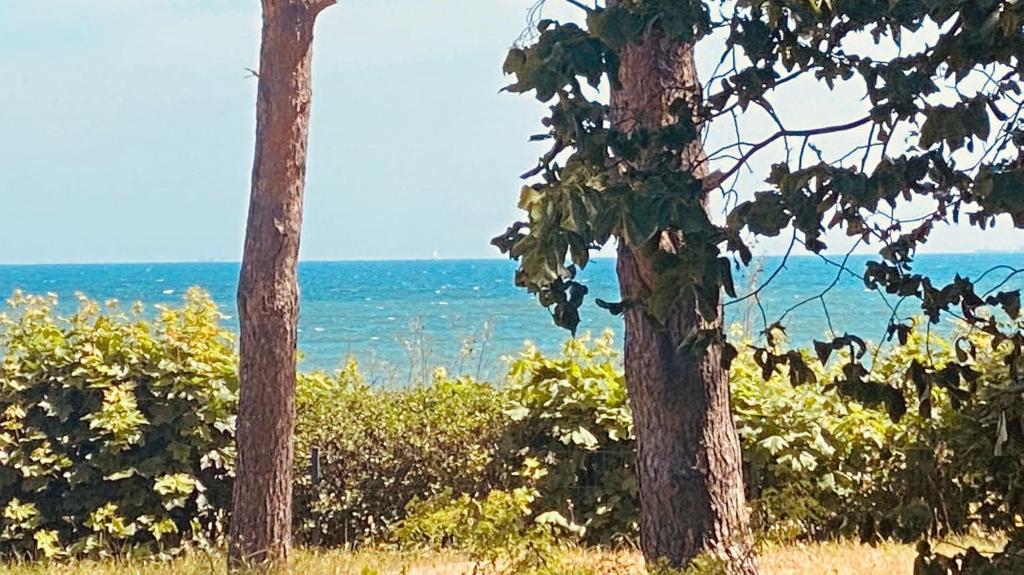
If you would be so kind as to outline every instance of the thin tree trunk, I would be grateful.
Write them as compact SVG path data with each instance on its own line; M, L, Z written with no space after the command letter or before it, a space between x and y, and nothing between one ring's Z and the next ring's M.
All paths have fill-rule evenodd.
M684 296L677 302L665 326L659 326L640 308L629 309L625 316L625 370L638 445L638 469L641 497L641 547L648 562L666 561L675 568L686 566L697 556L705 553L725 562L730 573L752 575L757 573L748 529L739 441L730 409L728 373L721 365L722 346L714 344L702 355L687 355L676 352L694 327L722 329L721 306L717 318L700 318L694 296ZM643 42L627 46L622 56L619 77L622 85L611 94L617 127L627 131L639 126L659 126L674 121L668 107L677 99L699 97L700 88L691 47L652 33ZM640 248L619 243L617 270L624 300L638 300L651 293L657 275ZM706 175L700 141L692 142L684 162L694 166L697 178Z
M310 85L311 49L315 17L334 0L264 0L262 38L258 84L256 144L248 222L237 298L240 326L240 394L236 441L238 453L229 538L229 558L233 567L286 560L289 555L292 493L293 435L295 420L295 392L298 303L297 266L301 224L311 92Z

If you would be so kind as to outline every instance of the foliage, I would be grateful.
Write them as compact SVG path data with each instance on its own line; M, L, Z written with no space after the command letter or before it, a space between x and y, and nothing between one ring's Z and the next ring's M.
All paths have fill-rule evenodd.
M112 553L128 550L173 552L189 541L215 539L222 533L225 507L230 498L236 383L236 363L230 335L218 325L220 316L211 300L199 290L190 290L181 309L158 308L159 314L152 322L143 319L141 306L128 315L110 301L105 314L96 303L81 298L78 311L64 319L55 315L56 297L30 297L17 294L10 300L10 314L0 316L0 506L3 514L0 553L51 557Z
M357 544L394 536L407 544L471 549L478 557L535 558L543 546L541 533L556 530L564 538L604 543L635 535L637 507L631 417L620 366L610 334L567 341L560 354L548 356L531 346L509 359L507 385L501 388L437 371L429 384L399 389L370 387L353 361L334 374L303 374L298 387L296 527L308 542L318 528L322 545ZM212 303L199 292L190 292L183 309L162 309L155 321L83 300L77 314L56 318L53 299L16 296L0 333L4 355L0 380L0 505L3 553L42 556L164 551L169 554L194 541L218 537L229 495L235 356ZM743 445L748 489L763 531L771 540L822 539L840 536L911 539L979 527L1011 530L1023 514L1024 396L1012 376L1013 345L967 326L950 341L918 329L906 329L903 346L874 354L872 372L882 381L897 381L926 362L939 373L962 359L977 376L978 392L958 395L945 388L899 388L922 407L896 420L848 396L830 381L861 351L856 344L830 352L829 366L814 362L808 350L763 375L772 350L748 344L732 363L733 407ZM321 481L313 486L306 468L314 445L320 452ZM781 350L786 342L775 332L772 345ZM929 549L920 561L941 562ZM1013 561L1013 545L997 561Z
M979 374L977 393L969 399L966 407L952 414L950 423L942 435L950 451L956 455L951 461L951 473L967 492L971 514L983 525L994 530L1005 530L1013 535L1003 552L990 557L969 549L953 556L944 556L922 546L915 574L930 575L949 565L957 564L952 572L972 575L1014 573L1024 570L1024 536L1018 528L1024 513L1024 388L1018 380L1011 376L1014 349L987 334L973 334L963 347L969 346L977 351L972 354L975 368Z
M761 531L771 539L851 537L911 540L936 532L965 530L967 521L963 492L950 478L950 451L937 448L936 430L945 428L942 423L913 415L895 422L883 412L843 396L826 383L834 376L812 361L806 350L802 359L809 366L808 379L794 386L791 366L773 372L767 380L762 380L756 352L740 354L732 365L733 408L743 448L748 487ZM949 345L934 335L927 337L912 329L906 345L876 359L873 371L882 378L898 378L914 362L930 351L934 361L948 354ZM936 399L940 407L948 404Z
M866 286L893 300L888 336L902 339L909 326L896 301L915 300L930 324L951 314L1010 346L1019 358L1024 342L1020 329L998 325L994 311L1016 319L1021 307L1019 290L980 292L976 278L958 276L944 286L913 268L916 251L943 222L959 222L985 229L1000 221L1024 228L1024 161L1020 63L1024 54L1024 5L1015 0L843 1L764 0L716 3L693 0L620 0L583 8L586 25L540 20L533 42L510 49L503 70L514 78L508 91L533 94L550 109L536 140L551 140L552 147L524 177L532 181L520 192L519 205L525 216L492 242L519 263L515 281L551 309L556 324L575 331L587 289L576 277L589 263L589 253L614 239L652 262L651 290L634 301L596 303L614 313L637 307L659 326L682 294L695 294L700 315L713 323L721 290L737 301L731 267L751 263L750 242L792 231L794 242L816 255L828 249L825 234L832 229L878 252L860 274ZM725 46L707 87L671 103L671 117L655 127L620 121L630 111L613 109L598 87L618 87L623 55L652 41ZM845 122L797 130L788 128L773 106L783 85L804 78L803 98L814 99L812 78L827 96L839 84L862 93L863 113ZM861 346L842 370L828 373L845 394L869 404L884 403L895 420L908 411L907 399L893 381L883 381L864 366L864 339L846 333L818 344L822 365L837 348ZM760 111L779 128L762 142L738 142L710 152L700 170L686 161L707 126L736 117L736 111ZM786 141L785 153L775 157L764 188L745 201L728 201L724 221L713 222L704 206L709 192L724 187L751 159ZM900 379L926 397L940 388L959 404L976 376L966 357L940 366L924 361ZM865 133L864 143L833 161L803 153L817 138L838 133ZM765 377L792 360L788 371L800 380L808 372L802 355L766 347L762 351ZM715 326L692 334L686 353L698 353L724 336ZM1022 270L1000 265L982 275L1000 272L1004 283ZM802 141L801 154L791 153L790 138ZM899 218L913 201L915 218ZM858 40L870 36L878 47ZM1010 377L1019 376L1012 361Z
M990 459L996 428L976 425L972 408L952 411L947 393L936 390L929 417L913 411L896 423L885 413L844 396L828 384L830 373L802 352L812 377L795 386L788 366L782 366L764 381L757 347L744 347L732 367L733 408L741 438L749 493L762 535L772 540L810 540L849 536L872 540L893 538L905 540L966 530L973 525L994 529L1006 528L1013 514L1006 511L1016 492L998 488L1007 482ZM300 418L300 446L311 429L321 430L321 437L373 435L377 450L352 449L341 461L361 470L368 453L402 471L393 483L369 482L343 500L328 486L320 496L334 506L323 517L336 513L349 517L367 501L377 502L376 528L360 533L350 529L348 542L387 534L388 524L405 516L407 501L432 497L480 501L493 489L535 488L538 493L530 508L587 542L610 542L635 535L638 507L631 419L619 362L609 333L595 340L585 337L567 342L561 355L547 356L532 347L511 358L507 388L496 398L492 387L477 384L464 390L490 399L437 402L434 418L445 421L491 421L487 478L477 481L473 469L455 479L437 481L428 486L406 470L429 470L420 449L405 450L405 443L381 438L381 424L405 430L423 411L408 408L401 391L372 390L359 382L346 393L359 393L343 400L304 399L334 417L350 417L326 424L304 409ZM885 380L896 379L926 356L939 366L955 357L955 345L935 335L912 329L906 333L907 345L878 354L873 371ZM978 356L986 362L975 368L997 380L1002 356ZM360 381L352 363L337 380L313 378L331 389L341 380ZM326 542L337 543L338 523L322 523ZM398 416L380 416L381 411L366 412L369 406L397 405ZM840 351L831 370L841 370L850 352ZM476 432L454 444L478 447ZM1006 474L1016 469L1013 459L999 459ZM303 505L301 521L311 526L310 509ZM971 336L978 349L984 349L984 334ZM336 470L325 464L325 486ZM418 437L420 432L409 431L401 437ZM409 393L431 393L428 386ZM1007 452L1017 448L1016 443L1005 443ZM406 418L406 423L393 422L390 417ZM975 483L985 478L987 490Z
M567 342L561 354L550 358L531 346L510 360L507 386L501 389L466 378L450 378L440 369L430 384L401 389L379 389L366 385L354 361L332 376L321 373L306 375L299 382L298 404L296 514L297 529L309 541L315 528L321 531L320 541L326 545L351 544L384 537L392 525L403 518L412 499L429 500L434 496L484 498L493 490L536 489L539 493L532 506L538 516L561 524L592 541L609 541L616 535L631 534L636 530L637 496L630 415L621 374L611 346L611 334L594 341L584 338ZM313 446L319 449L321 477L318 487L312 486L306 464Z
M554 529L558 527L557 522L545 520L544 514L534 520L533 505L539 493L533 488L521 487L509 491L497 489L480 498L474 498L466 494L455 498L450 489L425 500L414 499L407 508L408 515L395 529L393 534L396 541L407 547L433 549L447 548L467 552L474 562L487 564L491 569L509 573L521 573L525 570L544 565L555 546Z
M989 556L984 555L975 547L969 547L961 552L948 556L934 551L927 542L921 542L917 547L918 554L914 564L913 575L1012 575L1024 571L1024 544L1019 539L1008 542L1002 552Z
M551 310L556 324L575 333L587 288L577 278L594 250L614 241L651 263L650 287L630 301L596 303L614 313L637 308L656 326L664 325L675 304L694 296L698 314L713 327L692 330L679 352L700 355L714 342L726 346L725 364L737 356L716 324L721 291L738 302L731 266L750 264L750 242L792 231L794 245L820 255L828 248L825 233L836 230L878 252L859 275L841 264L839 274L852 273L889 302L888 339L906 347L911 326L899 310L904 300L915 300L930 325L954 315L1005 351L1006 378L998 388L1018 390L1024 339L1019 323L999 324L1000 313L1016 321L1022 309L1019 289L998 290L1022 270L1000 265L975 278L956 276L944 286L914 268L916 252L942 223L962 223L985 230L1000 221L1024 229L1024 101L1020 97L1024 45L1024 5L1016 0L850 1L763 0L716 3L697 0L623 0L590 6L573 2L586 13L586 26L543 19L531 44L510 49L503 71L515 78L508 91L533 94L550 105L544 132L531 139L552 141L520 193L519 206L525 216L492 242L519 264L515 280ZM822 491L815 481L835 482L838 493L857 493L857 474L847 477L843 456L893 472L921 468L927 478L945 480L943 466L954 461L969 468L967 487L953 479L930 490L939 500L920 510L943 510L942 522L957 524L941 494L951 485L958 498L969 486L998 495L978 501L983 514L1014 504L1019 458L1003 459L1006 442L1018 421L1013 410L997 406L1012 395L993 393L980 400L991 409L973 416L995 427L995 461L977 467L978 430L964 429L960 455L950 457L925 422L914 433L919 446L902 445L907 462L890 467L884 442L863 454L845 453L844 439L900 439L870 414L848 413L819 394L782 393L787 400L804 401L812 412L858 421L863 430L832 426L828 419L799 422L771 396L765 407L784 417L745 428L746 435L796 473L820 470L819 460L839 454L844 467L825 466L826 474L780 482L778 489ZM846 333L815 344L816 357L776 346L772 340L779 323L763 325L767 343L753 354L763 380L785 371L794 385L822 385L866 406L883 405L898 426L916 399L919 419L933 417L935 401L947 400L953 409L966 407L979 384L978 364L987 361L968 337L954 343L955 355L938 360L931 354L918 355L901 373L880 374L863 338ZM707 89L683 86L659 126L623 120L631 111L614 109L598 89L605 85L618 89L623 58L638 46L693 45L724 46ZM813 99L811 77L824 86L824 96L841 84L862 94L863 112L840 123L795 130L774 109L781 85L805 77L801 98ZM735 144L697 154L705 127L754 108L779 128L762 142L743 142L737 122ZM740 201L726 185L754 156L786 143L763 178L767 187ZM866 132L864 144L826 160L813 142L821 135ZM713 222L705 208L709 191L721 188L727 193L725 221ZM917 533L927 517L914 513L897 517L894 532ZM981 278L999 272L1003 280L986 293L976 287ZM824 510L805 506L785 512L792 517L821 516ZM785 260L767 282L744 297L755 297L785 266ZM828 368L831 355L846 350L842 363ZM789 138L802 140L799 155L792 153ZM818 160L805 163L805 149L813 149ZM749 413L760 413L762 407L748 402ZM875 46L857 40L871 36Z
M1024 404L1023 388L1008 376L1003 353L990 351L977 368L980 374L979 390L967 407L952 414L949 431L945 436L949 449L958 455L953 464L953 471L971 492L974 512L988 527L1001 530L1013 528L1017 517L1024 515L1024 476L1021 471L1024 460ZM974 340L981 349L991 350L991 345L985 345L987 337L979 337Z
M589 542L608 542L617 536L635 534L638 518L638 489L634 463L634 447L631 416L623 376L618 366L610 331L592 342L588 337L566 341L560 356L547 357L531 346L510 361L509 376L510 415L513 421L509 442L525 460L523 473L536 478L536 485L541 495L536 505L538 509L556 513L579 526Z
M505 485L507 471L498 457L506 423L504 394L492 386L465 378L450 378L442 369L435 372L432 383L401 389L378 389L367 385L353 361L333 375L315 373L302 376L298 384L296 448L295 520L297 533L310 541L318 528L322 545L353 544L371 538L384 536L389 525L403 517L406 505L415 498L425 499L449 489L458 494L482 495ZM312 484L307 467L313 446L319 450L321 477L318 486Z
M935 420L913 413L895 423L887 414L837 393L824 368L810 361L810 352L801 352L812 377L798 385L785 365L763 381L759 347L745 346L731 369L733 409L742 443L747 488L763 535L775 540L822 539L845 536L910 540L930 534L962 531L979 518L967 506L979 496L960 479L972 465L951 444L950 436L962 436L944 395L934 397ZM591 343L586 337L567 343L561 356L547 358L531 347L512 361L509 378L513 425L511 445L519 447L525 463L520 474L534 477L542 497L535 508L558 513L582 528L585 541L602 542L636 534L638 498L633 461L635 447L621 369L609 334ZM952 345L932 334L909 330L906 345L877 357L874 373L893 380L926 355L939 364L955 356ZM849 355L845 350L832 370L841 370ZM993 494L994 500L1004 500L1005 494ZM988 520L985 527L1001 527Z

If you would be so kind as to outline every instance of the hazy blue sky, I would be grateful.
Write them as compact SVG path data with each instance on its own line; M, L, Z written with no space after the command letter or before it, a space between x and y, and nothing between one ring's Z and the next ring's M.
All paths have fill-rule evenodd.
M240 254L252 156L255 83L245 70L257 67L260 18L258 0L51 0L0 4L0 166L0 263L61 262L237 260ZM499 69L507 48L526 26L526 11L535 0L344 0L321 16L315 49L314 100L303 253L306 259L430 258L435 250L443 257L487 257L496 255L487 241L516 216L517 175L534 163L538 150L525 139L539 128L540 107L527 98L497 93L506 82ZM994 235L952 234L933 243L933 251L1020 246L1020 233L1003 231ZM797 115L847 118L842 97L813 103L798 98L789 104ZM773 252L777 243L768 240L760 250Z

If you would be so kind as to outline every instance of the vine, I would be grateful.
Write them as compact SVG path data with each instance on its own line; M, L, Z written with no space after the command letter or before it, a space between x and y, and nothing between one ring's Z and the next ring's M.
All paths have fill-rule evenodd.
M750 294L737 294L732 271L751 262L750 240L793 232L786 258L797 244L839 267L838 275L853 274L884 299L892 312L884 335L887 342L903 344L910 329L909 316L899 313L902 303L915 300L931 325L951 316L992 337L993 347L1008 346L1009 375L1017 382L1024 337L1017 322L1021 309L1020 290L1001 289L1022 271L1001 265L974 279L958 276L944 285L915 270L915 255L942 223L962 223L984 230L1000 224L1024 229L1024 99L1020 86L1024 60L1024 3L1013 0L740 0L736 2L624 0L591 6L568 0L585 13L585 25L541 20L532 43L510 49L503 71L515 78L508 92L530 93L550 107L541 132L530 139L552 145L527 174L518 205L527 215L492 242L519 264L515 281L550 309L556 324L575 333L588 289L576 278L587 266L591 253L615 239L641 251L654 263L658 281L649 294L636 301L596 302L614 314L636 306L661 325L679 297L693 292L702 317L715 317L721 290L734 302L757 297L778 272ZM672 120L662 127L618 129L615 121L630 111L613 110L601 92L617 85L622 51L654 34L693 45L713 37L723 41L724 49L699 101L676 100ZM790 129L771 104L783 84L812 78L831 92L840 85L860 87L865 109L844 122L806 129ZM866 340L854 334L833 334L831 341L814 342L822 365L837 351L851 351L833 387L856 400L885 406L895 420L908 410L898 382L877 380L867 365ZM939 368L916 362L901 384L914 390L922 413L929 411L933 391L943 389L957 405L966 401L976 386L975 349L957 342L958 362ZM778 130L759 142L744 142L737 122L735 143L706 154L711 174L701 179L683 159L686 146L706 139L707 127L753 108L766 113ZM767 186L745 201L733 201L722 222L713 221L703 202L712 189L735 199L738 172L781 143L785 149L765 178ZM786 364L796 386L814 376L799 352L777 352L771 338L791 309L776 322L763 321L768 344L754 352L766 378ZM878 253L860 272L826 258L827 233L836 230ZM865 141L836 160L825 160L815 140L836 133L862 134ZM680 352L698 353L721 332L694 333ZM890 57L880 58L862 46L864 36L890 48ZM1002 273L998 287L979 294L978 281ZM915 50L909 37L931 38ZM828 314L823 293L798 305L820 301ZM818 161L805 164L809 149ZM898 217L910 208L916 216Z

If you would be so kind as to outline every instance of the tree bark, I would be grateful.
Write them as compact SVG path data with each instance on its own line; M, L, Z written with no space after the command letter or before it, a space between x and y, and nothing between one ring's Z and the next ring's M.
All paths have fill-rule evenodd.
M311 50L315 17L334 0L263 0L263 22L258 85L256 143L247 228L237 298L240 325L239 404L236 435L237 459L229 537L229 560L233 567L287 560L290 546L293 448L292 438L295 424L295 393L298 302L297 265L302 212L311 94Z
M641 509L641 547L648 562L667 561L672 567L681 568L703 553L724 561L730 573L748 575L757 574L748 527L739 441L730 409L728 372L721 366L722 346L714 343L702 356L676 352L692 329L723 329L721 306L716 318L703 318L698 314L696 300L692 295L679 298L664 326L659 325L638 306L625 313L625 371L637 438ZM691 46L667 39L652 31L643 41L624 48L619 75L621 85L612 91L612 107L617 127L627 132L639 126L657 127L674 121L668 107L678 98L697 99L701 93ZM630 246L619 240L617 269L623 301L639 301L651 293L657 276L641 246ZM692 143L683 158L698 178L706 176L703 150L699 140ZM661 240L675 241L667 231Z

